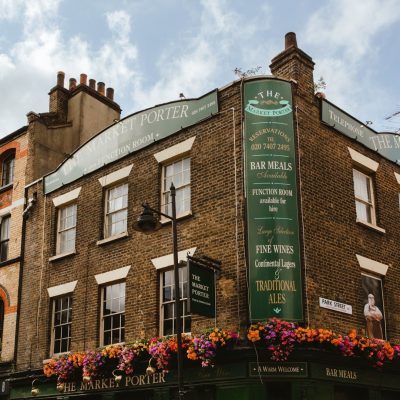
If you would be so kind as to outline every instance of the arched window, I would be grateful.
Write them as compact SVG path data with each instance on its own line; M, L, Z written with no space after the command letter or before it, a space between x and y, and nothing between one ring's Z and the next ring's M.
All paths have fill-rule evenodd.
M12 151L7 151L2 158L2 169L1 186L3 187L8 185L12 183L13 181L14 172L15 150L10 150Z

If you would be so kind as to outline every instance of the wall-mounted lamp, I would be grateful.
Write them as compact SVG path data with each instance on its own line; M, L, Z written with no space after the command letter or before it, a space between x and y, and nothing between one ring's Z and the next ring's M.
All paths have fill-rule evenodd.
M32 382L32 388L31 392L32 396L36 396L38 395L40 391L36 384L34 383L37 382L41 382L37 379L34 379Z
M149 375L147 376L153 375L156 371L157 370L153 367L151 365L152 357L149 361L148 366L146 369L146 375Z
M116 383L117 383L121 382L122 378L122 371L121 371L117 369L116 369L112 371L112 374ZM118 374L115 372L119 372Z
M64 392L65 386L64 382L58 380L57 382L57 386L56 387L57 391L61 393Z
M82 379L83 382L85 383L89 383L91 381L91 377L87 375L84 375Z

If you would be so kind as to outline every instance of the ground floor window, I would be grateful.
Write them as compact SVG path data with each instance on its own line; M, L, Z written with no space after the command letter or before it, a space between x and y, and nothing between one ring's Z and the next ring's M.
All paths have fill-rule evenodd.
M173 269L164 271L160 274L161 280L161 335L172 335L176 333L175 318L175 312L174 308L175 298L174 273ZM181 304L181 311L182 315L181 320L182 332L187 333L191 331L191 316L188 310L188 283L187 272L188 274L187 266L179 268L179 296Z
M72 313L72 295L67 295L53 299L52 308L52 354L57 354L67 352L70 350L71 333Z
M104 346L124 342L125 324L125 281L113 284L102 287L102 298L101 321L101 327L102 331L101 334L102 338L101 345Z

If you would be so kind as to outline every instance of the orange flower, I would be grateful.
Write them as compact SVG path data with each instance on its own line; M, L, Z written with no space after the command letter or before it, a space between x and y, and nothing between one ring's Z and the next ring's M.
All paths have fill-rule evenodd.
M255 342L261 340L259 333L259 330L249 330L247 337L251 342Z

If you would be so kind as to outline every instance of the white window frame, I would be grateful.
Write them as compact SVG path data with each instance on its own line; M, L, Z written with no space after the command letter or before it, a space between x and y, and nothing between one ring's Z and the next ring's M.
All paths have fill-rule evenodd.
M50 352L52 356L66 353L70 351L72 333L71 335L72 325L72 312L73 310L72 305L73 299L71 291L70 293L65 293L60 296L51 298L52 302L52 308L51 331L51 335ZM55 352L55 341L56 343L55 331L57 327L63 327L69 325L69 336L65 337L68 339L68 345L66 351ZM61 299L68 299L68 308L63 310L67 310L68 320L65 324L61 323L56 326L55 323L56 306L56 302ZM65 339L62 335L61 340Z
M374 189L374 180L372 176L366 173L358 168L353 168L353 177L354 189L355 193L354 194L356 206L356 211L357 221L363 223L370 224L375 226L377 225L376 220L375 190ZM369 196L369 199L365 199L356 195L356 190L355 192L357 173L361 177L365 179ZM357 203L364 205L367 212L370 216L371 220L365 219L360 218L360 216L357 211Z
M177 219L192 214L191 193L191 159L189 155L185 156L171 160L168 163L162 164L161 191L161 211L168 215L172 215L172 210L170 210L170 184L166 184L166 172L167 168L180 162L189 161L189 181L185 183L177 184L172 178L176 191L176 207ZM189 207L180 212L180 206L178 198L180 192L188 190L189 188ZM167 218L163 217L160 222L166 222L170 221ZM186 170L182 170L182 172Z
M160 270L159 278L160 286L159 302L160 306L160 319L159 324L160 336L172 335L176 334L175 320L174 295L174 272L173 268L164 268ZM187 264L179 265L179 283L180 289L179 291L181 311L182 313L181 317L182 333L190 334L191 330L191 320L192 316L191 313L184 313L187 311L189 298L188 297L188 268ZM164 309L166 305L171 305L172 315L172 332L165 332L164 325ZM171 289L171 300L164 301L164 273L171 273L171 283L169 286ZM181 292L183 296L184 287L183 286L186 281L186 297L181 296ZM185 326L189 319L189 330L185 330Z
M112 345L124 343L125 334L125 330L126 322L125 324L126 302L126 281L112 281L100 286L101 293L100 316L100 347L107 345ZM124 285L123 306L123 311L112 313L106 316L104 314L104 304L107 300L105 297L105 295L107 288L111 288L114 286L120 285L122 284ZM111 342L106 344L105 339L105 319L110 317L112 325L112 317L117 315L121 317L122 315L124 320L123 326L122 324L118 327L119 333L119 338L118 342L113 342L112 339L113 333L112 335L113 329L111 329ZM121 296L117 298L121 300ZM114 300L111 298L111 302ZM123 335L121 332L123 329Z
M2 249L3 243L7 243L5 257L3 260L3 255L1 251L0 258L0 262L2 262L8 260L9 256L10 230L11 218L11 214L7 214L0 217L0 245ZM7 234L4 238L2 234L3 232L3 228L6 223L7 225Z
M11 150L6 152L3 156L4 157L2 161L1 182L1 187L5 187L13 184L14 178L15 161L15 157L16 155L15 150Z
M76 236L77 214L77 205L77 202L67 203L57 208L57 229L56 252L57 256L65 254L70 254L75 252L76 242ZM74 208L74 224L67 228L61 229L61 216L63 212L70 208ZM63 249L62 246L62 238L63 234L68 231L73 231L75 232L73 244L73 248Z
M194 142L197 136L193 136L186 140L177 144L167 148L159 152L154 154L155 158L160 165L162 170L161 177L161 190L160 197L161 211L165 213L169 215L168 212L165 212L164 194L169 192L169 187L164 190L165 167L186 158L189 158L190 165L189 184L185 186L189 186L191 191L192 182L191 181L191 161L190 152ZM181 213L178 213L179 208L177 203L177 215L178 218L193 214L192 213L192 210L191 193L189 198L190 204L189 210ZM170 221L170 220L164 217L161 217L160 223L166 223ZM178 186L175 181L174 183L177 193L180 187L182 186Z
M104 218L104 230L103 235L105 239L111 238L127 234L128 212L128 207L129 187L128 182L120 182L116 184L105 188L105 195ZM126 206L120 208L109 213L109 205L110 193L114 190L120 187L126 187L126 193L122 195L122 197L126 196ZM110 230L110 225L111 216L124 211L126 211L125 228L123 231L112 234Z
M377 225L376 206L376 194L374 184L374 175L377 171L379 167L379 163L372 159L360 153L349 147L348 146L348 150L353 164L353 169L352 173L353 177L353 185L354 195L356 207L356 223L366 226L375 230L381 233L385 233L385 229L382 228ZM361 198L357 198L355 194L355 183L354 170L362 174L368 178L369 189L371 196L371 201L370 203ZM357 202L370 206L371 216L371 222L359 218L357 212Z

